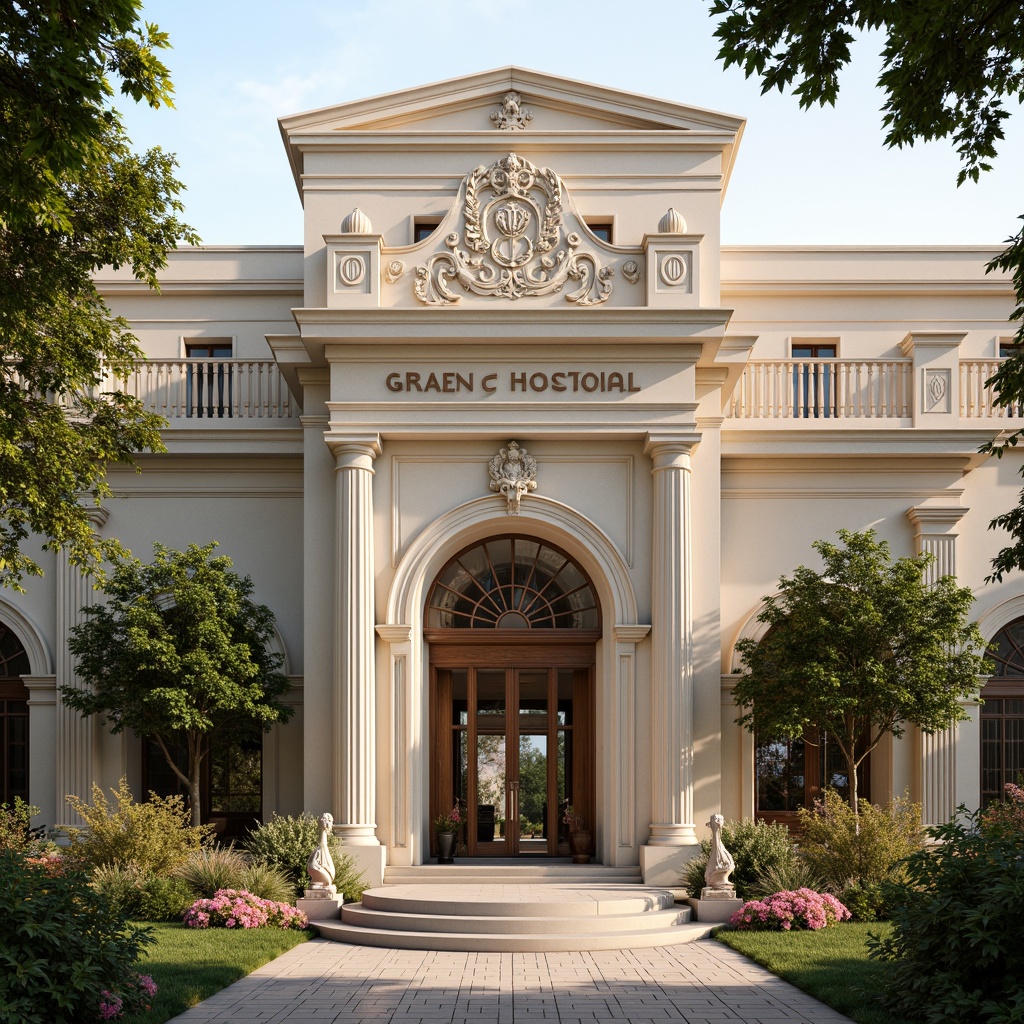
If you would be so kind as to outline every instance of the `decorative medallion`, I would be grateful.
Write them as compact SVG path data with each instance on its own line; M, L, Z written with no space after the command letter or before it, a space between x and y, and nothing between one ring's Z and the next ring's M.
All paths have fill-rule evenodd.
M491 112L490 118L498 130L524 130L533 117L532 112L522 107L522 100L519 92L511 91L504 95L501 106L498 110Z
M531 456L514 441L510 441L507 447L503 447L489 462L490 490L501 493L507 499L507 515L519 515L521 497L537 489L536 476L537 468L535 459Z
M416 270L415 296L429 305L457 304L462 298L449 287L453 279L473 294L517 299L524 296L539 296L560 292L569 280L580 283L577 289L565 295L566 300L581 306L601 304L611 294L613 269L601 267L594 253L577 251L583 240L578 233L563 230L563 184L557 175L511 153L490 167L480 166L464 180L460 194L463 207L464 233L452 232L444 240L450 253L437 253Z
M629 260L622 266L623 275L629 283L636 284L640 276L640 268L638 263L634 260Z
M388 284L393 284L401 277L405 270L405 266L403 262L399 260L392 260L386 266L383 271L383 277Z

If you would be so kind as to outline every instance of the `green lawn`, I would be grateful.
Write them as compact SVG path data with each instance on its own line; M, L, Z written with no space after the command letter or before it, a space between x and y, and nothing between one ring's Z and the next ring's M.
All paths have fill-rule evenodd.
M891 929L887 923L846 923L818 931L764 932L720 930L715 937L750 958L792 984L861 1024L906 1024L875 1004L887 964L868 959L866 941L867 933L888 934Z
M266 928L245 930L213 929L190 929L179 923L152 924L157 940L139 962L139 972L151 975L159 987L152 1011L123 1017L128 1024L161 1024L288 950L312 937L312 932Z

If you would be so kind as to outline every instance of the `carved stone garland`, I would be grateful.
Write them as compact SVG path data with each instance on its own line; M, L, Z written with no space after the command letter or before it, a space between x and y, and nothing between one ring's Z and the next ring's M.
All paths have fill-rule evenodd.
M601 304L611 295L613 268L602 268L593 253L576 251L583 241L577 232L565 233L562 206L563 187L560 178L548 168L539 168L512 153L490 167L480 166L463 181L464 239L454 231L444 241L450 252L436 254L416 270L415 296L428 305L457 304L462 298L449 287L453 279L473 294L517 299L524 296L539 296L560 292L568 281L580 282L580 287L565 295L566 300L581 306Z
M490 459L488 469L490 480L490 490L501 493L507 500L507 515L519 515L521 498L537 488L536 476L537 470L536 460L515 441L510 441L507 447L502 447L496 455Z

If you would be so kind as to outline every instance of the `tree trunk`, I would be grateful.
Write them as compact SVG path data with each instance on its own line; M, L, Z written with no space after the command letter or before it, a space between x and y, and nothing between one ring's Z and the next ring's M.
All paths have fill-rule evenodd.
M190 738L189 747L189 788L192 824L198 827L201 823L201 747L197 742L194 746Z

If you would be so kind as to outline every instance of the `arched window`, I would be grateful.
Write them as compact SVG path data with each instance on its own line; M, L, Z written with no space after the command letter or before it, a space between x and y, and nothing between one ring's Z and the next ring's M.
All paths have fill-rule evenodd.
M29 719L28 703L29 693L20 676L31 672L28 656L23 645L13 632L0 622L0 802L10 804L16 796L28 802L29 790L28 730Z
M983 705L981 709L981 801L983 805L1003 799L1005 783L1017 783L1024 772L1024 618L1020 618L1003 627L993 638L989 656L995 664L995 671L982 691Z
M436 578L427 600L427 628L502 629L597 629L600 625L600 615L595 593L588 577L568 555L552 545L523 536L505 536L480 543L462 551L447 563Z

